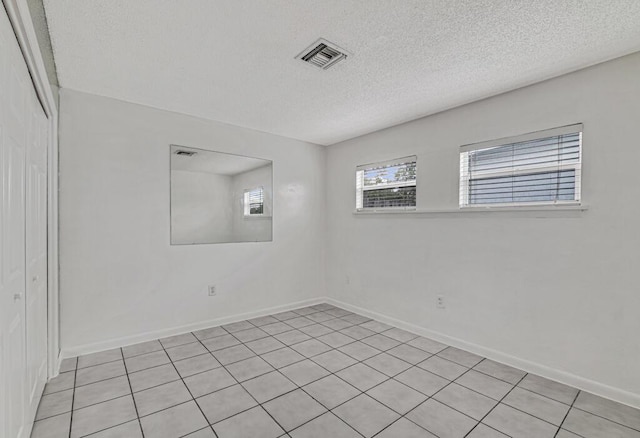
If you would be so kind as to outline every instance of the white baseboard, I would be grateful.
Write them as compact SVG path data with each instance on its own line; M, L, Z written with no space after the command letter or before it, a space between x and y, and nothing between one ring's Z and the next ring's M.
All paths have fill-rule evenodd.
M341 301L327 297L322 301L394 326L421 336L424 336L448 345L469 351L495 361L583 390L636 408L640 408L640 395L631 392L594 381L586 378L549 367L541 364L518 358L502 352L485 347L456 338L409 323Z
M53 374L49 376L49 379L58 376L61 367L62 361L64 357L62 351L60 351L57 356L55 362L53 366Z
M459 339L382 314L354 305L328 297L321 297L263 309L171 328L147 332L141 334L117 338L101 342L82 345L62 350L56 368L58 370L62 359L130 345L207 328L259 317L303 307L324 303L328 303L377 320L413 333L430 338L448 345L463 349L501 363L601 396L640 409L640 395L559 370L537 363L515 357L505 353Z
M302 307L310 306L322 303L326 301L324 298L316 298L287 304L234 315L185 325L171 328L145 332L140 334L111 339L110 340L76 346L68 348L64 348L61 352L57 367L58 371L62 359L103 351L114 348L123 347L139 343L190 332L198 330L222 325L291 310Z

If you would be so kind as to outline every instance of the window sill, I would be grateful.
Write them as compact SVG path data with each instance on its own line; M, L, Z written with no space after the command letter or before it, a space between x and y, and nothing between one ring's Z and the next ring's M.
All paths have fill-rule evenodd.
M486 216L498 214L504 214L512 216L533 217L575 217L581 213L589 210L587 205L573 204L571 205L547 205L512 207L472 207L449 209L419 209L407 210L401 209L379 210L357 210L353 211L353 216L397 215L414 215L440 217L447 216Z
M273 217L270 215L247 215L242 217L245 219L252 219L250 220L257 219L270 219Z

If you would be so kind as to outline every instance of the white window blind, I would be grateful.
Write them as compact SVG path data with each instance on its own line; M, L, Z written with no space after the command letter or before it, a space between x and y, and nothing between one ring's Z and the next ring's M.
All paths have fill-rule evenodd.
M461 147L460 156L460 207L487 206L500 206L575 203L580 202L582 125L578 124L519 136Z
M416 208L416 167L417 159L415 155L390 161L358 166L356 170L356 209L409 208Z
M258 215L262 215L264 212L264 198L263 187L259 187L249 190L245 190L244 195L244 216Z

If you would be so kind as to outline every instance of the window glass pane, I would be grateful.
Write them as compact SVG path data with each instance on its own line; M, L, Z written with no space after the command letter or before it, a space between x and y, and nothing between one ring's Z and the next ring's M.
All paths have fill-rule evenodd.
M367 169L364 172L364 183L365 187L372 186L377 186L397 182L414 181L416 178L416 162L407 163L375 168Z
M414 185L410 187L393 188L370 190L364 191L363 196L363 208L376 208L393 207L416 206L416 189Z
M254 189L245 192L244 197L244 215L258 215L264 213L264 195L262 186Z
M262 202L258 203L251 203L250 206L250 214L263 214L263 206Z
M560 162L567 164L579 161L580 145L579 133L545 138L531 141L509 144L492 148L473 151L469 152L469 172L496 171L517 167L555 164Z
M552 203L580 200L580 181L582 132L571 132L565 127L546 131L547 136L540 132L541 138L533 139L533 134L525 134L527 140L509 142L505 139L505 144L494 146L498 142L488 142L491 146L464 147L464 151L460 153L460 206L497 204ZM582 125L575 125L569 128L582 129ZM558 136L558 130L565 131Z
M562 200L570 201L574 199L575 185L576 181L574 168L569 170L515 175L509 176L493 177L469 180L469 204L507 203L522 202L540 202Z
M393 207L416 207L416 157L412 156L392 161L364 166L359 166L356 171L356 209L362 209L370 208L375 209Z

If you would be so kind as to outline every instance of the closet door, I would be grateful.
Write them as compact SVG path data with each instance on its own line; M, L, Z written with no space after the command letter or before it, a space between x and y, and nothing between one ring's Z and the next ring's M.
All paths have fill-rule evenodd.
M25 288L26 280L25 257L25 182L26 130L25 124L27 87L30 86L28 73L4 10L0 10L0 55L1 59L0 88L0 123L1 143L2 201L1 230L2 265L0 284L1 289L2 333L1 347L2 351L3 387L0 392L4 400L4 436L12 438L21 435L25 421L26 393L24 372L25 368Z
M30 89L30 102L28 106L29 122L26 162L26 291L25 299L26 309L25 321L26 325L26 350L27 410L29 418L33 418L46 378L47 352L47 132L47 118L35 94L35 90Z
M0 436L10 438L25 437L28 433L46 376L46 327L47 322L46 305L47 296L46 285L46 131L43 111L36 97L28 70L4 8L0 7L0 175L1 191L0 214Z

